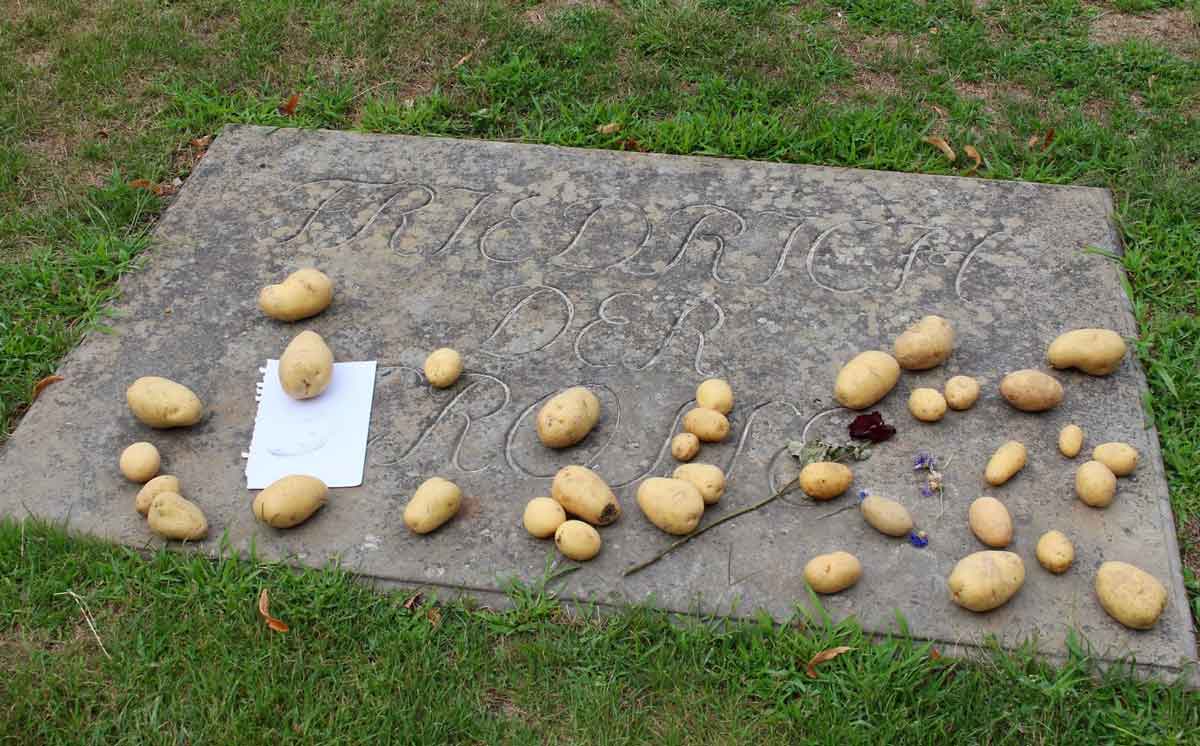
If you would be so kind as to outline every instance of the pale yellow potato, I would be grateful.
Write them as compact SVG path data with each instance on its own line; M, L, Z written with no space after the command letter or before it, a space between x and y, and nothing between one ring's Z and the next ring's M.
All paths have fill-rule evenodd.
M917 388L911 392L908 402L908 407L911 414L917 419L924 422L937 422L943 418L947 409L947 402L941 392L932 388Z
M1045 373L1037 370L1027 369L1010 373L1001 380L1000 389L1002 396L1014 407L1025 412L1039 412L1052 409L1062 402L1064 393L1061 385L1057 380Z
M558 502L549 497L536 497L529 501L523 515L523 524L526 530L534 537L543 539L554 535L559 526L567 520L565 511Z
M208 523L202 511L194 504L176 493L168 492L160 492L154 497L147 514L148 525L155 532L168 539L184 541L196 541L204 538L208 531Z
M834 396L841 405L854 410L867 408L881 400L895 387L900 375L900 366L892 356L885 352L874 350L861 353L848 362L838 373L835 383Z
M1006 548L1013 540L1013 523L1008 510L999 500L989 496L982 496L974 501L969 508L968 517L969 526L978 539L988 546L999 549Z
M143 441L134 443L124 449L119 458L119 468L123 475L131 481L138 483L145 483L157 475L161 465L160 453L154 445L148 442Z
M292 398L302 400L313 398L320 395L329 385L332 379L334 368L334 355L319 334L306 330L297 335L288 345L280 358L278 366L278 374L281 386L286 394Z
M283 321L292 322L317 315L330 306L333 296L333 284L330 278L322 272L314 268L304 268L291 273L281 283L265 286L260 292L258 298L258 306L263 313L272 318Z
M1131 445L1120 442L1110 442L1101 444L1095 447L1092 455L1093 459L1104 464L1117 476L1126 476L1132 473L1137 467L1139 456L1138 451Z
M908 535L913 527L913 520L908 510L900 503L889 498L869 494L862 502L860 506L861 512L868 524L885 535L897 537Z
M154 428L161 429L190 426L200 421L203 415L203 403L188 387L165 378L154 376L140 377L129 386L126 393L128 406L136 418L142 423Z
M942 364L952 352L955 336L954 328L946 319L935 315L927 315L904 331L896 340L894 346L895 358L901 368L908 370L926 370Z
M700 440L695 434L688 432L676 434L672 439L671 444L671 451L672 455L677 461L686 462L690 461L698 455L700 448Z
M569 465L559 470L553 479L551 491L551 497L561 505L566 512L594 525L601 526L611 524L621 516L621 508L614 493L604 480L589 468L579 465Z
M135 509L143 515L147 514L154 499L159 493L168 492L182 495L180 483L177 477L170 475L160 475L146 482L135 497Z
M732 388L726 380L717 378L710 378L698 385L695 396L698 407L716 410L727 416L732 409L734 400Z
M816 500L828 500L842 495L849 487L853 479L853 472L848 466L835 462L813 462L804 466L799 475L800 487L808 496Z
M984 612L1001 606L1014 596L1023 584L1025 577L1024 563L1017 554L1005 551L988 550L974 553L960 560L955 566L947 581L952 600L961 607L977 612Z
M599 533L589 524L579 520L567 520L558 527L554 534L554 540L557 548L564 556L576 561L587 561L595 557L600 551L602 542Z
M701 442L719 442L725 439L729 433L730 427L728 420L720 411L698 407L686 413L682 423L685 431L694 434Z
M1116 477L1108 467L1100 461L1092 460L1081 465L1076 472L1075 483L1076 492L1081 501L1092 507L1103 508L1111 504L1115 495L1117 484Z
M1065 534L1057 530L1051 530L1041 536L1036 546L1036 556L1040 564L1047 570L1057 575L1066 572L1072 564L1075 556L1074 546Z
M674 535L685 535L694 530L699 523L704 511L705 503L698 489L691 483L682 479L652 477L645 480L639 485L636 495L637 502L642 511L651 522L661 530Z
M958 411L963 411L971 408L979 398L981 388L977 379L962 374L949 379L944 386L944 397L949 408Z
M816 556L807 563L804 569L805 580L815 592L823 594L834 594L846 589L857 583L862 574L862 565L854 555L844 551L837 551Z
M1017 441L1008 441L998 448L990 459L985 470L985 479L991 486L998 486L1004 484L1027 464L1027 451L1024 445Z
M679 466L673 472L673 477L690 483L696 487L706 505L717 504L725 491L726 482L724 472L717 466L705 463L693 463Z
M447 388L453 385L460 377L464 369L464 364L461 355L454 349L444 347L436 349L427 356L423 366L424 373L430 385L436 388Z
M565 390L551 397L539 410L536 420L537 431L542 444L552 448L565 448L579 443L588 435L598 422L601 409L599 400L591 390L581 386L576 386Z
M1095 589L1101 605L1108 614L1125 626L1133 629L1144 630L1154 626L1167 604L1168 596L1165 586L1154 576L1131 564L1117 561L1108 561L1103 563L1097 572L1095 580Z
M328 496L328 488L322 480L308 475L289 475L276 480L258 493L253 501L252 508L254 515L262 522L276 528L289 528L300 524L307 520L326 503Z
M1126 352L1126 344L1120 335L1111 330L1094 328L1072 330L1057 337L1048 348L1047 357L1049 364L1056 369L1075 368L1091 375L1100 376L1107 375L1113 372L1119 367Z
M462 502L462 491L455 483L440 477L433 477L426 480L419 486L405 508L404 521L407 527L416 534L426 534L435 530L459 513Z
M1081 450L1084 438L1084 431L1078 425L1072 424L1067 424L1060 432L1058 442L1059 449L1063 456L1070 458L1074 458Z

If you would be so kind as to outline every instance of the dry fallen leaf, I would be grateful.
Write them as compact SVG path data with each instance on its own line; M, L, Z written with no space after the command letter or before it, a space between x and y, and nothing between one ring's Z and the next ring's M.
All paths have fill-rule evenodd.
M263 588L260 594L258 605L259 613L266 621L268 627L273 630L279 632L287 632L289 629L288 625L282 621L270 615L269 610L269 602L267 589Z
M603 135L611 135L621 130L622 124L618 122L611 122L597 127L597 132Z
M62 376L58 375L50 375L39 380L34 386L32 392L31 401L36 401L37 399L45 388L53 384L64 380Z
M438 627L441 622L441 614L437 607L431 605L426 612L426 617L427 619L433 627Z
M633 138L626 138L619 143L622 149L640 152L647 152L647 148L640 144L640 142Z
M281 105L278 110L281 115L290 117L296 112L300 98L300 93L294 93L288 98L286 102Z
M943 108L935 104L930 104L930 106L940 117L945 118L949 118L948 112Z
M930 660L937 661L942 657L938 650L931 648L929 656Z
M464 55L457 61L453 67L457 68L463 65L471 59L483 46L487 42L487 38L482 38L471 51Z
M403 608L410 611L414 608L420 606L423 600L423 593L417 593L407 599L403 604Z
M806 672L809 678L817 678L815 667L853 649L848 646L840 646L824 650L818 653L808 662Z
M190 141L190 145L195 149L199 151L203 151L207 149L211 143L213 138L212 135L207 135L202 137L196 138Z
M148 191L154 189L154 184L149 179L140 178L129 182L129 187L136 189L143 189Z
M965 155L973 160L973 164L969 171L964 175L968 176L973 176L982 164L982 159L976 148L971 145L965 145L963 148Z
M168 196L174 194L178 188L170 184L158 184L153 187L152 190L154 194L160 197Z
M947 157L950 162L954 162L957 156L955 152L949 144L944 138L935 136L923 137L923 141L937 148Z
M1028 138L1027 142L1027 146L1031 148L1036 147L1042 139L1042 135L1034 134Z
M1043 152L1048 149L1054 141L1055 137L1055 132L1054 128L1050 128L1047 132L1043 140L1042 147Z

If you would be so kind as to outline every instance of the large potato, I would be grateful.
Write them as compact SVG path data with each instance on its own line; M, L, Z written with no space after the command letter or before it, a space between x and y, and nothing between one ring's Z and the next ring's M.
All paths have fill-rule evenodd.
M290 274L281 283L267 286L262 289L258 297L258 305L264 314L278 320L291 322L314 316L325 310L331 303L333 296L333 284L329 277L319 270L312 268L304 268Z
M705 503L698 489L691 483L682 479L654 478L645 479L638 488L636 497L638 505L646 516L655 526L668 533L676 535L684 535L692 532L698 524L704 512Z
M530 534L538 538L547 538L553 535L561 524L566 521L566 514L561 505L550 497L536 497L529 501L523 514L523 525Z
M866 521L875 529L886 535L897 537L908 535L914 524L909 511L900 503L891 499L874 495L869 495L861 502L860 509Z
M161 458L158 450L152 443L142 441L134 443L124 449L119 458L119 468L123 475L131 481L138 483L145 483L157 475L161 465Z
M728 382L723 379L715 378L710 378L698 385L695 398L698 407L716 410L727 416L732 409L734 400L732 388Z
M1153 627L1166 606L1168 597L1166 588L1157 578L1133 565L1117 561L1108 561L1103 563L1097 572L1095 580L1095 589L1101 605L1108 614L1126 627L1142 630Z
M257 494L252 505L253 513L261 521L275 528L290 528L304 522L326 503L328 495L328 488L324 482L316 477L305 475L289 475L276 480Z
M980 394L980 385L977 379L963 375L958 375L949 379L944 386L944 397L949 408L958 411L963 411L972 407L976 402Z
M1000 385L1000 394L1014 407L1025 412L1039 412L1052 409L1060 404L1063 398L1063 388L1057 380L1047 374L1036 370L1026 369L1010 373L1003 378Z
M460 377L464 369L464 364L460 353L453 349L443 347L435 350L428 355L423 365L424 374L430 385L436 388L447 388L453 385Z
M946 319L935 315L927 315L904 331L896 340L894 345L895 359L902 368L909 370L926 370L942 364L952 352L955 335L953 327Z
M1111 504L1115 496L1117 484L1115 475L1106 465L1099 461L1092 460L1081 465L1076 472L1075 483L1076 492L1081 501L1092 507L1101 508L1106 507Z
M1126 476L1132 473L1137 467L1139 455L1138 451L1131 445L1120 442L1109 442L1096 446L1092 455L1093 459L1104 464L1117 476Z
M908 403L909 412L918 420L925 422L937 422L943 418L947 409L947 402L942 393L932 388L917 388L911 392Z
M190 426L200 421L203 415L203 406L199 398L187 387L165 378L153 376L137 378L126 391L128 406L138 420L151 427L161 429Z
M1011 543L1013 536L1013 523L1007 508L997 499L986 495L977 499L971 504L968 514L969 527L981 542L993 548L1005 548Z
M695 434L688 432L676 434L672 439L670 447L672 455L677 461L684 462L690 461L698 455L700 448L700 440Z
M686 412L682 424L685 431L694 434L701 442L720 442L726 438L730 429L730 425L726 416L717 410L698 407Z
M960 560L954 568L948 579L948 586L953 601L964 608L977 612L984 612L1001 606L1014 596L1022 585L1025 577L1024 565L1020 557L1012 552L989 550L974 553Z
M861 353L848 362L839 372L836 378L834 396L841 405L851 409L863 409L871 406L886 396L894 387L899 379L900 367L896 360L885 352L872 350Z
M569 514L576 516L591 524L601 526L611 524L621 516L621 508L614 493L602 478L589 468L579 465L571 465L562 468L556 474L552 482L551 495Z
M598 422L600 414L600 402L593 392L581 385L564 390L552 397L540 408L536 420L537 431L542 444L552 448L564 448L577 444L585 438Z
M148 526L155 532L168 539L184 541L192 541L203 539L208 533L208 524L206 518L197 506L176 493L168 492L160 492L154 497L147 514Z
M601 549L601 538L598 532L590 525L580 520L566 520L555 530L554 537L556 547L564 556L577 561L587 561L595 557Z
M726 483L723 471L715 465L704 463L683 464L675 469L672 477L691 483L700 493L705 505L717 504L724 492Z
M331 382L334 368L334 355L318 333L306 330L300 333L289 343L279 361L278 374L282 388L290 397L300 400L313 398L321 394Z
M1060 432L1058 442L1059 449L1063 456L1070 458L1074 458L1081 450L1084 438L1084 432L1078 425L1072 424L1067 424Z
M813 462L804 466L799 475L800 488L810 497L817 500L828 500L839 496L847 490L853 480L852 470L846 465L835 462Z
M145 483L135 497L135 509L143 515L147 514L154 499L159 494L166 492L182 495L179 479L172 475L162 475L154 478Z
M454 482L438 477L433 477L423 482L417 489L404 510L404 521L410 530L418 534L430 533L454 517L459 511L462 501L462 491Z
M849 588L858 582L862 574L862 565L854 555L844 551L838 551L816 556L805 565L804 572L805 580L815 592L823 594L833 594Z
M1040 564L1047 570L1057 575L1067 571L1073 562L1075 554L1073 544L1061 531L1051 530L1041 536L1036 546L1036 556Z
M1017 441L1008 441L998 448L989 461L985 470L985 479L991 486L998 486L1004 484L1026 465L1027 459L1027 451L1024 445Z
M1047 357L1051 366L1057 369L1075 368L1092 375L1100 376L1110 374L1119 367L1126 351L1126 344L1119 334L1107 329L1088 328L1074 330L1061 335L1053 341L1048 350Z

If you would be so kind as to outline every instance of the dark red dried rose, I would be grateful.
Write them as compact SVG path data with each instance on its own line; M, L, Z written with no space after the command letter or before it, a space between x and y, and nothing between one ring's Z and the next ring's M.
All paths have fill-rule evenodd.
M852 439L869 440L875 443L886 441L896 433L896 429L884 422L882 415L878 412L870 412L870 413L858 416L849 424L849 434Z

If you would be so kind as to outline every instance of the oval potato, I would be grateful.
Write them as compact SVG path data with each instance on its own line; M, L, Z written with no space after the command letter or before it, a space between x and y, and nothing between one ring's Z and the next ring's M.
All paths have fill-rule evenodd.
M208 531L208 523L201 510L194 504L176 493L163 491L157 494L151 503L147 516L149 527L158 534L168 539L184 541L196 541L204 538Z
M953 349L955 334L952 325L944 318L934 315L927 315L904 331L896 340L894 344L895 359L901 368L908 370L927 370L942 364L950 355Z
M860 509L867 523L885 535L899 537L908 535L914 524L909 511L899 502L888 498L874 495L869 495L861 502Z
M303 400L313 398L320 395L329 385L332 379L334 367L334 355L319 334L306 330L297 335L287 346L278 363L278 374L281 386L292 399Z
M1096 328L1087 328L1066 332L1055 339L1048 348L1047 357L1049 363L1053 368L1062 369L1075 368L1094 376L1108 375L1119 367L1126 352L1126 345L1121 336L1112 330Z
M1007 508L997 499L986 495L975 500L969 508L968 517L969 526L978 539L988 546L999 549L1005 548L1011 543L1013 536L1013 523Z
M1093 460L1084 463L1077 470L1075 480L1076 493L1080 500L1091 507L1104 508L1111 504L1114 498L1117 486L1116 477L1108 467L1100 461Z
M556 546L561 553L570 559L578 561L587 561L595 557L600 551L602 542L599 533L589 524L579 520L566 520L555 530L554 537Z
M150 480L158 474L161 464L161 458L158 450L151 442L135 442L122 451L119 460L119 468L123 475L131 481L138 483L144 483Z
M804 572L805 580L815 592L823 594L837 593L856 584L862 575L862 565L854 555L844 551L838 551L816 556L805 565Z
M1084 438L1084 432L1078 425L1072 424L1067 424L1060 432L1058 442L1060 453L1067 458L1074 458L1081 450Z
M454 349L445 347L436 349L428 355L422 366L427 380L431 386L441 389L450 387L458 380L464 369L464 364L461 355Z
M695 395L697 406L703 408L713 409L727 416L733 407L734 399L732 388L726 380L718 378L710 378L698 385Z
M601 526L611 524L621 516L621 508L612 490L602 478L589 468L579 465L569 465L559 470L553 479L551 491L551 497L561 505L566 512L594 525Z
M409 529L416 534L426 534L433 531L451 519L459 512L462 501L462 491L455 483L440 477L433 477L423 482L417 489L404 510L404 520Z
M1104 464L1117 476L1126 476L1132 473L1137 467L1139 455L1138 451L1131 445L1120 442L1110 442L1097 445L1093 451L1092 458Z
M322 480L308 475L289 475L274 481L256 495L252 505L253 514L261 521L275 528L289 528L303 523L325 504L328 496L328 488Z
M1108 614L1125 626L1133 629L1144 630L1154 626L1167 604L1168 597L1166 587L1152 575L1131 564L1117 561L1108 561L1103 563L1097 572L1095 580L1095 589L1101 605Z
M585 439L597 423L600 415L600 402L594 393L585 387L577 386L565 390L553 396L539 409L536 420L537 431L542 444L552 448L565 448L576 444Z
M665 532L675 535L684 535L692 532L698 524L703 514L705 503L698 489L691 483L682 479L673 479L654 477L642 482L637 491L637 502L642 511L653 524Z
M1013 552L988 550L974 553L962 559L956 564L947 581L952 600L961 607L977 612L984 612L1001 606L1014 596L1023 584L1025 576L1024 566L1020 557Z
M160 493L167 492L182 495L179 479L172 475L160 475L146 482L135 497L135 509L143 515L147 514L154 498Z
M977 379L963 375L958 375L949 379L944 386L944 397L949 408L958 411L963 411L972 407L976 402L980 394L980 385Z
M333 284L330 278L322 272L314 268L304 268L291 273L281 283L266 286L261 289L258 298L258 306L263 313L272 318L283 321L291 322L311 317L321 313L331 304L333 296Z
M686 412L682 424L685 431L694 434L701 442L719 442L725 439L729 433L730 427L728 420L723 413L716 410L698 407Z
M1000 393L1013 407L1026 412L1039 412L1053 409L1063 401L1063 388L1057 380L1047 374L1037 370L1026 369L1010 373L1003 378L1000 385Z
M677 461L686 462L690 461L698 455L700 448L700 440L695 434L688 432L676 434L672 439L671 444L671 451L672 455Z
M998 486L1004 484L1027 464L1027 451L1024 445L1017 441L1008 441L998 448L989 461L985 470L985 479L991 486Z
M813 462L804 466L799 475L800 488L810 497L817 500L828 500L842 495L849 487L853 480L852 470L846 465L835 462Z
M909 412L918 420L925 422L937 422L943 418L947 409L947 402L942 393L932 388L917 388L911 392L908 403Z
M1047 570L1056 574L1064 573L1070 567L1073 562L1075 554L1072 542L1061 532L1057 530L1051 530L1041 536L1036 546L1036 556L1040 564Z
M526 530L533 536L540 539L548 538L554 534L560 525L567 520L565 511L558 502L549 497L534 497L527 505L523 514L523 524Z
M165 378L154 376L147 376L136 379L128 388L126 393L128 406L136 418L144 424L159 429L190 426L200 421L203 415L203 405L200 399L186 386Z
M723 471L715 465L704 463L683 464L673 471L673 478L682 480L691 483L699 492L706 506L716 504L723 495L726 483Z
M842 406L857 410L869 407L881 400L895 387L900 375L900 366L894 358L885 352L874 350L861 353L844 365L837 375L834 393L835 398Z

